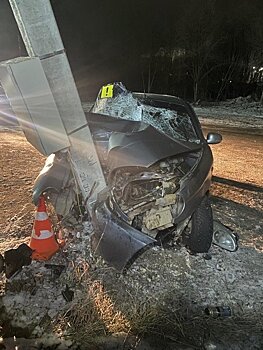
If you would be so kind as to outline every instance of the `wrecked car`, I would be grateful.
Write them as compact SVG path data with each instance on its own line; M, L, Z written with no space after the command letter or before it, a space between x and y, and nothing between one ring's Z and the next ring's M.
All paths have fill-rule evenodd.
M94 228L91 238L93 250L102 256L105 261L119 270L126 270L142 252L155 245L164 245L168 242L179 242L187 247L193 253L207 252L211 246L213 234L213 217L208 195L212 177L213 159L209 145L221 142L221 135L210 132L205 140L199 121L192 107L182 99L166 95L129 92L120 82L102 87L98 97L90 112L85 114L106 180L107 186L99 195L93 207L91 220ZM48 157L44 168L36 180L33 193L33 200L36 205L40 195L45 192L65 226L76 225L82 217L86 199L82 198L71 170L71 166L66 152L61 151Z

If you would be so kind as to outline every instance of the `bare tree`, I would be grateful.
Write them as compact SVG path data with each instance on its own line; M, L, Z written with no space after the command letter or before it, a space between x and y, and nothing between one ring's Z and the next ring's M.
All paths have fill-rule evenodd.
M182 45L186 50L185 62L193 84L193 99L195 103L199 98L199 90L201 82L219 65L215 52L215 50L222 39L217 36L217 23L214 16L215 10L215 1L207 1L202 2L203 6L199 6L200 4L191 1L188 9L181 25Z

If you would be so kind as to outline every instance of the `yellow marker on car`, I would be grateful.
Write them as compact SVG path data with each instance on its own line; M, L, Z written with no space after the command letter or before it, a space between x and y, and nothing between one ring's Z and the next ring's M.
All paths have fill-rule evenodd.
M109 85L103 86L101 90L101 98L112 98L113 96L113 84L111 84Z

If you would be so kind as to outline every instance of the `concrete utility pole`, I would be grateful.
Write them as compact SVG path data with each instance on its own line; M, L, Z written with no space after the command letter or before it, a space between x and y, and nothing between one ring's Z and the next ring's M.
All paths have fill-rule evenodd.
M25 45L27 52L30 57L39 57L51 90L61 118L69 138L70 144L69 152L78 182L84 198L90 197L87 202L88 209L91 209L92 205L96 199L98 193L106 186L104 177L92 138L83 110L60 35L52 9L51 5L49 0L9 0L11 6Z

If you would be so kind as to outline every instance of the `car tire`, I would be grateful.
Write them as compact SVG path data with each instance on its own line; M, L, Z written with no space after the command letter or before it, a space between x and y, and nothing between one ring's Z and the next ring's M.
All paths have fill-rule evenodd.
M210 248L212 243L213 235L213 217L212 210L210 202L208 195L206 195L203 199L199 206L193 214L188 226L185 231L183 239L185 246L193 253L206 253Z

